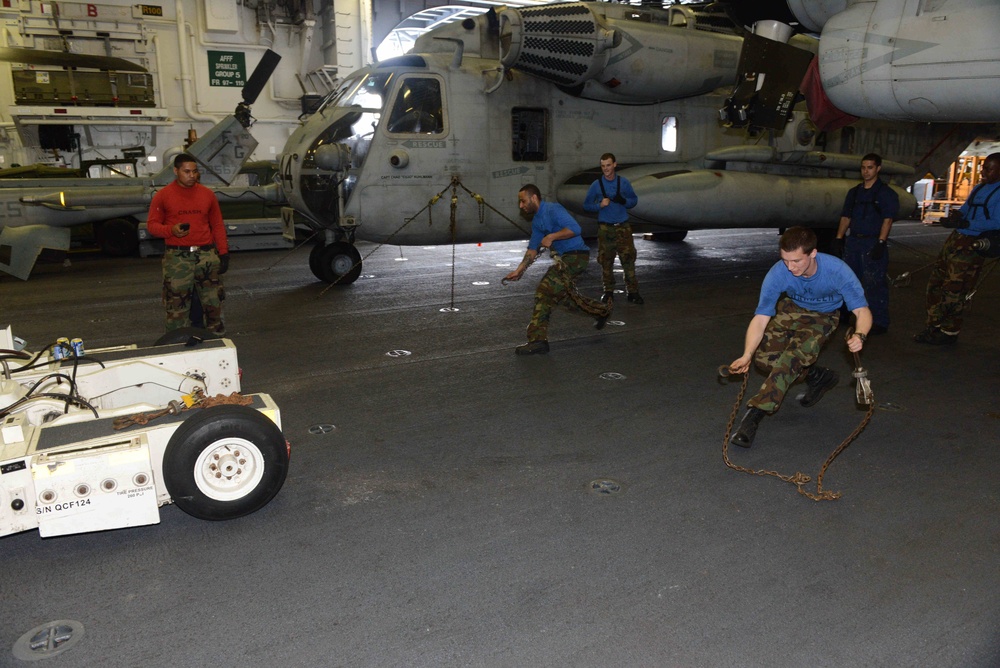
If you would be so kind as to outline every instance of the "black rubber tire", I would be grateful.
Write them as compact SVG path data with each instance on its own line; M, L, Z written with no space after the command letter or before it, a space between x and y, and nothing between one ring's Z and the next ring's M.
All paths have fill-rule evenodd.
M205 409L199 409L174 432L165 449L162 467L165 486L174 503L186 513L204 520L224 520L237 518L257 511L271 501L281 488L286 478L289 460L287 444L280 430L268 417L248 406L223 405ZM233 476L222 475L227 470L233 470Z
M674 230L670 231L660 231L651 233L652 240L659 242L677 243L683 241L686 237L689 231L685 230Z
M316 278L322 280L320 273L320 258L326 245L321 243L314 246L309 255L309 268Z
M317 256L315 275L324 282L345 285L355 282L359 277L362 270L361 257L359 252L352 244L345 242L335 242L324 247Z
M162 335L154 342L154 346L188 343L192 338L204 340L210 339L219 338L216 334L206 329L195 327L185 327L169 331Z
M101 222L95 229L95 235L104 254L114 257L124 257L133 256L137 253L139 245L137 226L134 222L124 218L116 218Z

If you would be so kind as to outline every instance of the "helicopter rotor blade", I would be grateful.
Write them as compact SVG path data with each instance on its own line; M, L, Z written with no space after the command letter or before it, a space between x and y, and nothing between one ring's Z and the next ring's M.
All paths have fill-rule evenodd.
M251 105L254 103L281 59L281 56L268 48L265 52L259 63L245 84L242 90L242 96L243 102L247 105Z
M115 57L30 49L17 47L0 47L0 61L42 66L84 68L130 72L148 72L144 67L124 59Z

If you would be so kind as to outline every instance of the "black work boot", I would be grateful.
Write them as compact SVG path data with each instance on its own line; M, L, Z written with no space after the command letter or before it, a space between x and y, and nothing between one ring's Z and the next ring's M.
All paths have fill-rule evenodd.
M751 447L758 427L763 417L768 414L762 410L755 407L748 407L736 432L731 438L730 442L734 445L745 448Z
M639 305L644 304L644 300L638 292L634 293L629 293L627 296L627 301L634 304Z
M817 403L828 390L833 388L839 381L839 377L833 370L826 368L813 365L809 370L806 377L807 391L799 402L803 407L811 407Z
M948 345L956 343L958 334L948 334L937 328L928 327L927 329L913 336L915 342L934 345Z
M613 298L613 290L606 290L602 295L600 299L601 302L606 304L610 302Z
M538 341L532 341L516 347L515 352L516 355L524 355L545 354L549 352L549 343L543 339Z
M613 300L609 300L607 303L608 307L607 313L602 316L596 316L595 318L594 325L595 329L600 330L604 328L613 311Z

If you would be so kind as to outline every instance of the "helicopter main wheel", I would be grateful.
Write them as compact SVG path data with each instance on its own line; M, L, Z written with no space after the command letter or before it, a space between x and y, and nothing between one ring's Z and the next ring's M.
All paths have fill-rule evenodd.
M200 519L213 520L233 519L254 512L270 502L280 489L286 477L289 460L288 446L281 432L273 421L253 408L235 405L221 405L199 410L181 424L171 437L164 452L163 467L164 484L174 503L185 512Z
M133 222L123 218L114 218L95 225L95 235L104 254L114 257L125 257L135 255L139 245L137 227Z
M657 232L651 233L651 240L655 241L673 243L682 242L686 237L689 231L685 230L675 230L677 231L661 232Z
M311 251L309 257L309 267L314 276L321 279L320 268L320 258L325 248L324 244L320 243L315 245Z
M313 253L310 257L310 267L316 277L325 282L344 285L352 283L358 279L362 270L361 257L359 252L352 244L345 242L334 242L334 243L321 247L319 251L313 250L316 255L314 268L313 263Z

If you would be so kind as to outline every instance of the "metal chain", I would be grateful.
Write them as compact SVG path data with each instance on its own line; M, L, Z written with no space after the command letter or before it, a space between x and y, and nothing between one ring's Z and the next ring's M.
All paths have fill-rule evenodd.
M115 418L113 425L114 430L120 430L135 425L144 425L165 415L177 415L184 411L196 408L208 408L221 405L250 405L254 400L237 392L226 395L218 394L213 397L206 397L201 389L197 389L189 396L191 401L174 400L169 402L166 408L158 411L143 413L137 413L132 415Z
M482 225L485 221L485 209L486 207L530 237L530 231L526 230L487 202L481 195L470 190L463 184L458 176L453 176L451 183L431 198L425 206L412 216L404 219L404 223L383 241L351 267L348 271L324 288L316 298L322 297L329 290L340 281L342 277L347 275L390 241L409 224L418 218L424 211L428 211L428 225L433 226L433 207L450 188L452 190L450 218L453 260L452 264L451 307L454 308L455 266L454 258L457 233L457 188L461 188L473 198L478 203L479 221Z
M391 234L382 242L378 244L368 253L362 257L359 261L352 265L350 269L328 285L317 295L317 299L323 296L333 287L338 284L343 277L348 275L357 267L370 257L382 247L387 244L400 232L408 225L412 222L425 210L429 210L441 197L450 185L432 197L425 206L412 217L404 219L404 222Z
M320 233L321 229L316 229L305 239L300 243L296 244L273 263L265 268L264 271L269 271L282 262L297 250L308 243Z
M480 208L480 223L484 223L485 212L484 207L487 207L529 237L531 232L525 229L512 219L507 216L488 203L482 196L468 189L461 181L456 179L455 184L467 192L472 198L476 200Z
M365 256L353 264L351 268L323 289L316 297L318 299L324 295L344 277L388 243L408 225L418 218L422 212L427 211L427 222L428 228L434 224L434 211L433 207L451 187L451 214L450 219L451 241L451 308L455 308L455 247L458 234L458 187L468 193L476 202L479 208L479 222L481 226L486 220L486 207L530 237L531 233L503 214L483 198L483 196L468 189L459 177L453 176L450 183L439 192L428 200L424 207L408 218L403 219L403 223L381 243L376 246Z
M457 185L457 180L453 180L452 185L452 193L450 207L450 217L449 228L451 235L451 251L452 255L451 268L450 305L451 310L455 308L455 287L457 238L457 208L458 204Z
M894 278L889 278L889 287L907 287L911 284L913 275L921 272L931 267L938 261L936 259L931 262L924 265L915 270L903 272Z
M981 271L978 280L971 290L967 293L964 299L968 303L971 301L976 293L984 283L989 274L995 269L1000 259L1000 258L994 260L987 266L985 271Z
M799 493L815 501L828 500L835 500L841 497L841 493L822 489L823 479L828 468L840 454L865 428L873 415L876 406L873 394L866 414L858 426L828 457L822 466L817 477L817 485L815 494L805 489L805 485L811 481L811 477L800 472L788 476L771 470L757 470L733 464L729 458L728 450L731 433L745 393L749 377L749 370L743 374L740 391L733 408L727 424L723 445L723 459L727 467L736 471L759 476L772 476L795 485ZM719 369L720 376L728 375L728 367L724 366Z

